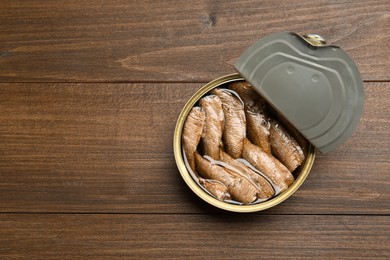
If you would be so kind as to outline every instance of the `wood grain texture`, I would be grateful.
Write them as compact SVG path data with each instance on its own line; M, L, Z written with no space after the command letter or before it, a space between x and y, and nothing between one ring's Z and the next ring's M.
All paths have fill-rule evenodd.
M386 0L362 1L256 0L234 1L222 0L178 1L123 0L59 1L30 0L26 1L2 0L0 4L0 259L7 259L219 259L263 259L280 258L325 259L390 259L390 117L390 3ZM293 31L300 34L317 33L325 37L329 43L343 47L356 62L365 81L366 102L363 117L354 135L336 151L325 155L318 154L311 173L297 192L281 205L260 213L237 215L213 208L196 197L182 180L173 158L172 141L176 120L185 103L205 82L234 72L233 65L241 53L258 39L277 31Z
M202 84L151 83L147 84L91 84L5 83L0 85L0 212L82 212L163 213L196 213L219 212L196 197L181 179L173 158L172 141L175 124L180 111L189 98ZM390 214L389 201L390 144L389 91L390 83L365 83L366 97L364 115L354 136L335 152L324 155L318 155L309 177L298 191L284 203L264 213L271 214Z
M367 259L380 258L385 259L390 257L389 245L390 241L390 216L269 216L243 215L238 218L234 215L94 215L0 215L0 254L7 259L13 258L56 259L82 258L159 259L268 259L278 258L298 259L352 259L363 258ZM297 240L297 234L302 238Z
M0 82L107 82L168 81L205 82L220 76L234 72L232 65L243 51L261 37L279 31L293 31L300 34L317 33L325 37L329 43L342 46L357 63L364 80L390 80L390 38L390 5L387 0L363 1L291 1L268 0L264 1L215 1L209 0L191 2L185 1L104 1L100 0L88 1L23 1L5 0L0 2Z

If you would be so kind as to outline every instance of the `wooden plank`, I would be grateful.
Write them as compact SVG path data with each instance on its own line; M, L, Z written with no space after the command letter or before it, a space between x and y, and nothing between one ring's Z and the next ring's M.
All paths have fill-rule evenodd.
M202 84L90 84L6 83L0 85L0 212L87 212L168 213L219 212L198 199L183 182L174 162L172 147L173 132L178 115L185 103ZM389 189L390 156L389 83L365 83L366 99L364 115L354 136L335 152L318 156L311 173L301 188L285 202L265 213L273 214L390 214L388 203L390 198Z
M5 258L37 258L41 259L90 258L98 259L102 258L161 259L252 259L287 258L292 259L303 258L308 259L319 258L323 259L390 258L390 229L389 216L296 216L292 215L278 216L241 215L239 219L236 214L220 215L88 215L30 215L14 215L0 214L0 254ZM302 237L297 240L297 233Z
M106 2L101 0L89 1L21 1L5 0L0 2L0 82L105 82L168 81L205 82L220 76L234 72L233 65L241 53L258 39L272 33L280 31L293 31L300 34L317 33L325 37L329 43L342 46L356 61L360 69L364 80L390 80L389 42L390 28L390 6L388 0L360 1L292 1L267 0L263 1L214 1L208 0L192 2L184 1L129 1L118 0Z

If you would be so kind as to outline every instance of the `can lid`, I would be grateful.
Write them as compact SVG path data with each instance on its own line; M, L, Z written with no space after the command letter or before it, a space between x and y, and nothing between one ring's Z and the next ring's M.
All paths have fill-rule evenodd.
M358 123L363 111L364 97L364 91L362 79L356 65L346 52L337 46L327 45L325 41L321 36L312 34L302 37L292 32L281 32L263 38L248 48L240 57L234 68L281 114L317 148L324 153L334 150L352 135Z

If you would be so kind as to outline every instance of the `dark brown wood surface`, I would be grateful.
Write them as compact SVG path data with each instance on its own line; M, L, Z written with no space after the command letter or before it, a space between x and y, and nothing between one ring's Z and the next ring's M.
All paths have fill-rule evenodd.
M0 1L0 259L21 258L49 259L89 258L178 259L197 258L201 259L318 258L390 258L390 36L390 1L99 1ZM308 178L293 196L274 208L254 214L234 214L215 209L197 198L183 182L173 159L172 139L177 118L186 101L207 81L234 72L232 65L240 54L259 38L276 31L294 31L301 34L314 32L323 35L330 43L342 46L357 63L365 83L365 103L364 114L354 135L336 151L328 154L318 154Z
M279 31L293 31L301 34L318 33L327 39L330 43L342 46L356 61L365 80L389 80L390 62L388 58L390 53L390 6L388 0L372 1L274 1L190 1L96 1L25 1L3 0L0 4L0 65L1 69L0 80L4 82L59 81L83 82L152 81L181 81L192 82L207 81L232 72L232 65L243 51L261 37Z
M37 215L3 214L0 218L2 229L0 253L7 259L11 257L24 257L50 259L99 258L170 259L254 259L287 258L291 259L304 258L308 259L319 258L326 259L389 258L388 238L390 234L387 216L317 216L271 215L267 216L223 214L178 215L174 214L140 215L87 214L53 215L41 214Z
M182 179L174 162L172 144L173 132L178 115L187 100L202 85L189 83L108 84L104 83L92 84L7 83L0 85L0 122L0 143L0 178L2 182L0 193L3 212L95 212L156 213L194 213L205 212L204 203L193 195ZM389 95L390 83L365 83L366 99L365 110L359 126L354 136L335 152L323 155L319 154L309 177L295 195L285 203L265 213L298 214L390 214L389 172L390 144Z

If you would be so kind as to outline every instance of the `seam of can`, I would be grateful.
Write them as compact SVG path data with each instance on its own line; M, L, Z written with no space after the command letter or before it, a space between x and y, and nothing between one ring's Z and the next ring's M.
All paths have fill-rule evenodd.
M173 141L174 155L177 166L182 177L191 190L199 197L208 203L221 209L234 212L246 213L260 211L276 206L292 195L302 184L308 175L315 159L315 148L309 142L307 157L304 165L298 177L288 189L274 198L267 201L251 205L235 205L221 201L204 192L190 175L184 163L181 146L182 130L186 119L191 109L199 99L212 89L224 84L234 81L245 80L240 74L236 73L234 74L230 74L216 79L201 87L186 103L179 116L175 128Z

